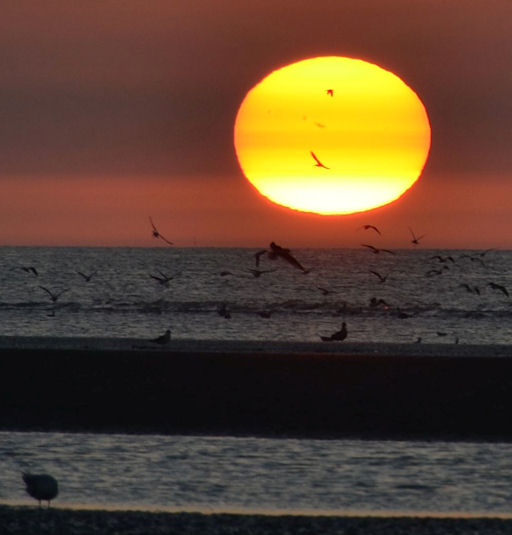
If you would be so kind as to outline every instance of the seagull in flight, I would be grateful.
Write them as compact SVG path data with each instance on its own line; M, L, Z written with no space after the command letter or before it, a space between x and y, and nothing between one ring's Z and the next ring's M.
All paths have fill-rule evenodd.
M22 266L19 268L28 273L32 273L34 276L38 276L38 272L36 268L32 266Z
M151 274L150 275L151 278L155 279L159 283L165 286L168 286L170 281L173 279L173 276L169 276L158 270L159 276Z
M276 270L274 269L270 270L266 270L252 269L250 268L246 270L252 274L254 278L259 278L262 274L267 273L275 272Z
M501 291L505 296L509 297L509 293L506 287L502 285L493 282L489 282L488 284L492 289Z
M411 243L415 245L418 245L420 240L424 237L425 237L425 235L417 236L415 234L411 227L408 227L410 231L412 238Z
M319 167L327 169L327 170L330 169L330 168L324 165L317 157L313 151L310 151L311 156L312 156L315 161L316 162L315 167Z
M154 223L150 215L149 217L150 223L152 227L152 236L157 239L161 239L162 240L169 245L174 245L173 242L172 242L167 239L159 232Z
M97 274L97 271L95 271L90 274L86 274L82 272L78 271L77 270L77 274L81 276L86 282L90 282L93 276Z
M257 252L254 255L257 268L260 262L260 259L262 255L266 254L269 259L274 260L278 258L282 258L293 266L307 274L310 270L304 268L296 258L292 255L290 250L282 247L278 245L274 242L271 242L269 250L265 249Z
M359 227L359 229L370 230L370 229L375 231L377 234L381 235L381 233L379 229L376 226L368 224L366 224Z
M385 275L385 276L374 270L370 270L369 272L373 274L378 278L380 283L384 283L387 280L388 276L389 275Z
M341 326L341 330L338 331L329 336L320 336L323 342L324 341L342 341L346 338L348 333L347 332L346 324L344 321Z
M270 242L270 250L268 253L268 257L273 260L273 259L282 258L293 266L299 269L304 273L307 274L310 270L304 268L296 258L292 255L290 250L282 247L278 245L274 242Z
M53 292L47 288L43 286L39 286L39 288L45 291L49 296L52 302L55 303L57 302L61 295L68 291L69 291L69 289L65 289L57 293Z
M366 247L370 250L375 254L379 254L381 252L386 252L386 253L395 255L396 253L388 249L384 249L378 248L372 245L366 244L361 244L361 246Z

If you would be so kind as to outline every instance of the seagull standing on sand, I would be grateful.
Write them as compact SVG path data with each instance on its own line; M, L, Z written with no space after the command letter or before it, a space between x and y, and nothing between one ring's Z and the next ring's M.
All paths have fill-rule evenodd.
M342 322L341 329L330 336L321 336L322 341L342 341L346 339L348 332L347 334L346 322Z
M152 340L152 342L162 345L165 345L169 343L171 338L171 330L167 329L165 333L162 335Z
M41 501L44 500L48 502L48 508L50 505L50 501L54 499L58 494L58 484L56 479L50 475L46 474L39 474L21 473L26 486L26 492L32 497L39 501L39 505L41 508Z

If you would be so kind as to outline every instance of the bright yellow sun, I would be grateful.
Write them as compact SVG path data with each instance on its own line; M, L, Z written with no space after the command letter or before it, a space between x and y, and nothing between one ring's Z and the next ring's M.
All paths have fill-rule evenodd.
M368 210L394 201L413 185L422 172L430 147L430 126L426 111L419 97L398 76L375 65L361 60L343 57L318 57L297 62L272 72L248 92L237 114L234 131L235 151L244 174L260 193L272 201L296 210L326 214L344 214Z

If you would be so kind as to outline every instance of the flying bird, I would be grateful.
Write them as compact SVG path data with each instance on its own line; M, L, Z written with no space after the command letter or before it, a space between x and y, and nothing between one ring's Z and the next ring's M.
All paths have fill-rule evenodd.
M372 297L370 300L370 306L373 308L382 306L385 310L389 310L390 306L385 300L381 298L377 299L376 297Z
M411 228L412 227L408 227L410 231L412 238L411 243L415 245L418 245L420 240L424 237L425 237L425 235L417 236L415 234Z
M157 281L164 286L168 286L170 281L173 279L173 276L169 276L158 270L159 276L151 274L149 276Z
M384 283L387 280L388 276L389 275L385 275L385 276L374 270L370 270L369 272L373 274L378 278L380 283Z
M379 229L376 226L368 224L366 224L359 227L359 229L370 230L370 229L375 231L377 234L381 235L381 233Z
M27 273L31 273L35 276L38 276L38 272L36 268L32 266L21 266L20 269L21 269Z
M57 293L53 292L47 288L43 286L39 286L39 288L45 291L49 296L52 302L55 303L57 302L61 295L68 291L69 291L69 289L65 289Z
M277 271L273 269L271 270L266 270L252 269L250 268L246 270L252 274L254 278L259 278L262 274L269 273Z
M291 254L290 250L282 247L278 245L274 242L270 242L270 251L268 251L267 256L272 260L279 258L282 258L293 266L301 270L305 274L309 273L310 270L304 268L296 258Z
M361 246L365 247L372 251L374 254L378 254L381 252L386 252L386 253L395 255L396 253L388 249L384 249L378 248L372 245L368 244L361 244Z
M509 293L505 286L493 282L489 282L488 285L489 286L493 289L501 291L505 296L509 297Z
M330 168L324 165L317 157L313 151L310 151L310 153L313 158L316 162L315 167L319 167L327 169L327 170L330 169Z
M340 330L336 332L329 336L320 336L323 342L324 341L342 341L346 338L348 333L347 332L346 324L347 323L343 322Z
M473 293L479 295L480 295L480 289L476 286L470 286L469 284L465 283L460 283L460 285L459 286L464 288L468 291L466 292Z
M326 91L327 95L331 96L332 98L333 96L334 90L332 89L327 89Z
M333 291L323 287L317 286L317 288L322 294L322 295L326 296L331 294L334 293Z
M171 338L171 330L167 329L165 333L162 335L152 340L152 342L162 345L165 345L169 343Z
M169 245L173 245L173 242L172 242L167 239L159 232L154 223L150 215L149 217L150 223L152 227L152 236L157 239L161 239L162 240Z
M48 502L48 508L50 505L50 501L54 499L58 494L58 483L56 479L50 475L46 474L32 474L23 472L22 475L23 480L26 486L26 492L32 497L39 501L39 505L41 508L41 501L44 500Z
M86 274L82 272L78 271L77 270L77 274L81 276L86 282L90 282L93 276L97 274L97 271L95 271L90 274Z

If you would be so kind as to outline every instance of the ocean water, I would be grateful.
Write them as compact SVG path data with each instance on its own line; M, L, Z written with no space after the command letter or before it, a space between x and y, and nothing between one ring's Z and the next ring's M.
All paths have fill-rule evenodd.
M0 249L0 335L152 338L170 328L174 339L320 342L319 334L332 334L344 320L348 327L347 341L356 342L462 344L512 345L512 300L506 293L512 289L512 250L460 251L405 249L375 254L365 249L298 249L293 254L310 272L305 274L284 261L262 257L259 269L268 271L255 278L255 249L103 248L4 248ZM28 502L19 471L51 472L61 483L58 504L169 509L362 512L398 511L511 513L512 509L512 461L509 444L499 443L277 439L257 438L4 432L0 432L0 502ZM230 311L229 319L218 314L220 304ZM153 277L173 277L166 285ZM54 303L49 296L61 293ZM85 281L79 272L92 277ZM376 273L387 279L382 283Z
M487 443L280 439L222 437L105 435L85 434L0 432L0 502L30 503L20 476L21 470L51 473L59 480L60 492L55 504L72 506L133 507L144 509L218 511L276 511L338 513L350 512L461 513L512 513L512 461L509 444Z
M271 260L263 255L259 268L264 272L256 278L250 270L255 268L255 249L180 248L59 248L1 247L0 254L0 335L50 336L153 337L170 328L174 339L320 341L319 335L328 335L339 329L342 321L347 322L350 342L414 342L421 338L422 343L508 344L512 342L512 299L505 294L512 290L512 250L462 251L403 249L375 254L368 249L299 249L292 253L310 272L305 274L281 259ZM229 320L217 313L221 304L231 312ZM43 287L59 297L55 303ZM157 281L164 276L173 278L166 284ZM87 282L78 272L93 276ZM387 279L382 283L377 274Z

